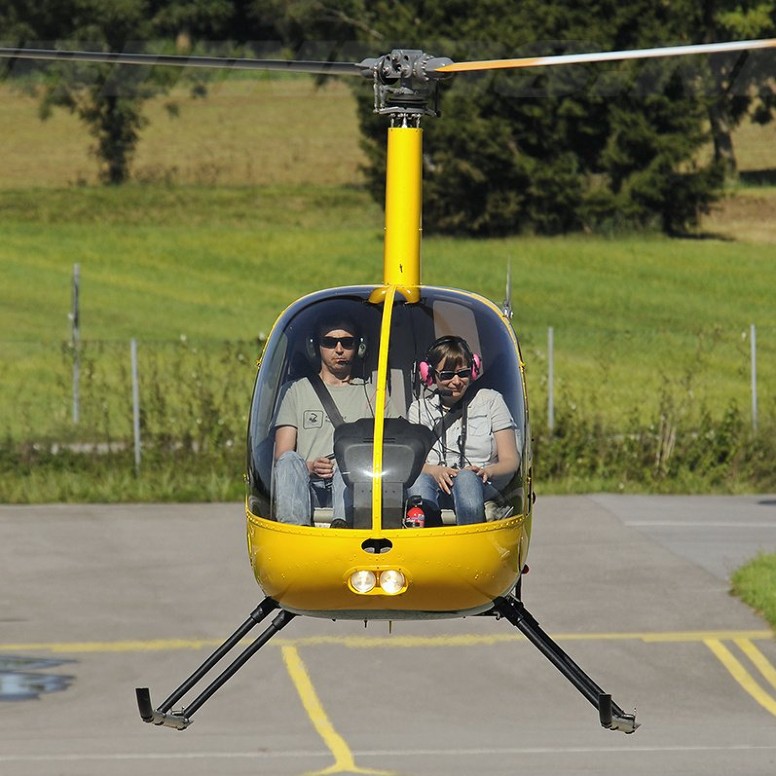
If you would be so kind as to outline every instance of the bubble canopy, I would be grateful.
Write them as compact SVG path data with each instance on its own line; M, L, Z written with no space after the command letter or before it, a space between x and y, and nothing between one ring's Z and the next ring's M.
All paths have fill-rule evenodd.
M512 417L522 466L508 482L498 483L499 495L496 517L523 513L523 477L530 464L530 436L527 430L527 410L519 347L508 318L490 301L468 292L422 286L418 301L409 302L399 293L384 294L385 286L352 286L311 294L288 307L275 324L262 355L254 389L248 431L247 492L249 510L254 516L284 522L284 515L275 513L273 494L274 450L278 411L287 391L297 381L306 380L320 371L320 328L322 322L349 322L354 331L352 378L366 394L371 417L336 429L338 441L331 451L344 475L348 487L356 489L356 528L371 525L374 517L369 511L371 491L376 481L382 481L382 507L376 523L386 529L400 527L406 487L412 484L434 439L428 428L405 421L412 401L437 402L434 385L429 389L420 378L418 366L435 340L448 334L463 338L481 363L480 373L467 390L467 397L485 388L500 392ZM375 439L382 443L381 474L376 480L371 467ZM314 510L314 524L328 524L326 510ZM375 396L385 396L387 410L380 410L374 402Z

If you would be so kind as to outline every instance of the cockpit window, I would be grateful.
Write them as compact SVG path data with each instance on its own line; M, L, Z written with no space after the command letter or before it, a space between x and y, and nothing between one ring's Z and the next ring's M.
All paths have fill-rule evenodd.
M382 343L383 304L369 302L372 287L356 287L312 295L291 306L277 323L266 346L255 387L249 429L248 496L251 513L264 518L307 525L327 525L372 528L372 457L375 414L383 416L382 528L401 527L406 521L407 502L424 463L455 464L462 470L486 470L478 476L488 486L484 519L498 519L523 510L522 475L526 441L524 394L516 342L502 315L488 303L463 292L424 288L420 302L409 304L398 294L392 310L388 341ZM448 382L438 380L437 364L428 364L430 347L447 339L464 341L465 353L456 368L440 370ZM521 466L489 480L488 471L497 470L495 454L507 428L511 431ZM434 414L447 415L450 388L458 390L465 381L466 411L446 427L437 423ZM441 498L438 515L431 503L428 526L460 522L449 499ZM493 420L498 444L487 426ZM375 411L382 398L382 412Z

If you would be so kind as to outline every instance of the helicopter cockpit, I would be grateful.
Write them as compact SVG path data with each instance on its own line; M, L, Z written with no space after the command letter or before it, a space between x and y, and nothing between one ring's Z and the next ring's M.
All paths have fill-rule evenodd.
M436 387L420 377L418 366L434 341L446 335L463 338L481 366L466 393L466 401L484 387L501 393L513 421L520 466L517 472L495 483L498 491L486 501L482 522L497 520L524 513L527 508L524 474L529 470L531 458L521 360L518 346L508 318L489 301L467 292L422 286L419 300L408 302L399 291L386 297L384 287L356 286L315 293L295 302L281 315L266 344L254 390L248 434L248 509L254 516L280 522L289 522L278 510L275 494L275 433L279 408L287 391L296 381L313 378L320 370L320 355L313 340L320 320L347 320L355 323L357 348L352 371L353 380L362 386L368 409L367 417L335 427L332 454L349 490L347 528L388 529L406 527L407 489L417 478L432 445L439 440L431 428L406 420L413 400L431 404L437 400ZM331 526L332 508L313 504L311 526ZM454 511L443 508L437 521L425 525L456 525ZM381 482L379 509L374 510L373 489L377 481ZM375 445L381 448L379 477L374 477ZM465 450L461 450L461 460L465 463Z

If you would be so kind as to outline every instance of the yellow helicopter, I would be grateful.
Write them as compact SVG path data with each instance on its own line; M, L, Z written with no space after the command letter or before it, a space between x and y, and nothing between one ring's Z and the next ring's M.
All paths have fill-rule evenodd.
M530 430L523 358L511 322L509 295L501 308L472 291L426 286L421 283L422 118L436 115L440 82L459 72L651 58L776 47L776 39L637 50L458 63L417 50L399 50L357 63L261 60L17 49L0 49L0 56L13 58L273 70L364 77L374 84L375 112L388 117L383 278L380 284L327 289L308 295L289 306L276 321L259 362L248 427L246 516L248 553L255 577L265 596L243 624L156 708L146 687L135 692L143 721L182 730L191 724L194 713L264 645L298 615L338 620L413 620L488 615L506 619L529 639L598 711L602 727L632 734L638 726L634 714L626 714L542 629L521 601L521 583L530 544L534 492ZM452 509L433 510L407 497L431 450L441 442L439 424L431 427L412 415L413 403L443 404L443 383L467 382L458 411L487 391L499 394L510 417L519 466L500 478L493 478L475 521L461 525ZM344 520L332 507L311 502L302 521L290 517L278 498L277 415L292 386L305 380L320 398L320 406L300 422L327 429L334 442L328 459L335 459L348 499ZM358 384L369 399L367 416L345 422L315 385L321 372L323 346L352 354L343 360L358 371ZM173 710L252 630L273 613L272 622L184 707ZM446 341L465 345L464 364L430 360L433 345ZM462 470L469 468L461 435L451 444L459 449ZM422 521L411 513L410 502L421 510Z

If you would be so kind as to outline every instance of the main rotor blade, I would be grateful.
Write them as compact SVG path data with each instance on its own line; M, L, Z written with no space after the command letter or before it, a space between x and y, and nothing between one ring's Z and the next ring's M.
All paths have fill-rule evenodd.
M744 41L679 46L608 52L602 52L480 61L459 62L439 67L435 71L449 73L490 70L495 69L514 69L543 66L586 63L667 57L776 47L776 38Z
M231 57L192 56L149 54L115 53L38 49L10 48L0 48L0 57L33 60L48 60L118 64L144 65L151 66L157 65L202 68L220 68L238 70L271 70L317 74L362 75L363 66L357 63L347 62L273 60L247 59Z

